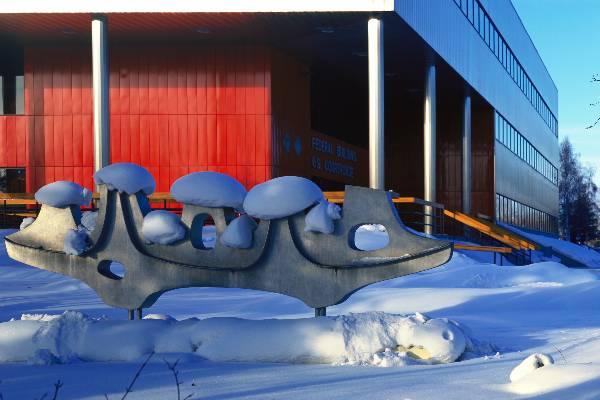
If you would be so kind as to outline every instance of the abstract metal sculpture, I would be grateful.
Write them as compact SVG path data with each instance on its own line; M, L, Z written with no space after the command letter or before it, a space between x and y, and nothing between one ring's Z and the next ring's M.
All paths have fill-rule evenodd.
M59 208L43 205L37 219L28 228L5 237L9 257L32 266L66 275L85 282L109 305L129 310L131 319L136 308L141 316L141 309L149 307L166 291L187 287L213 287L246 288L280 293L297 298L316 310L315 315L325 315L326 307L343 302L354 292L369 284L433 268L447 262L452 254L452 244L415 235L406 230L397 213L388 192L352 186L346 186L343 218L335 222L335 231L330 235L304 231L305 211L286 218L260 221L254 233L252 248L237 249L224 246L217 240L215 248L205 248L200 237L205 218L212 217L219 236L235 215L232 208L211 208L187 204L183 208L182 221L187 227L186 238L172 245L147 244L141 235L143 218L149 209L147 198L141 191L131 195L112 190L101 184L97 225L90 235L90 247L79 256L66 254L63 249L66 232L80 225L81 213L78 206ZM362 251L354 246L354 236L358 227L365 224L381 224L387 227L390 245L380 250ZM122 278L110 271L111 262L118 262L126 268Z

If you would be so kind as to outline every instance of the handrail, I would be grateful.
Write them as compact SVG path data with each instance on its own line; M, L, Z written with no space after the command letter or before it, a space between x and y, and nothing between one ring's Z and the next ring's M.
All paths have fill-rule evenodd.
M397 193L391 192L392 196L392 201L395 203L405 203L416 204L426 206L430 206L437 209L444 209L444 204L429 201L414 197L400 197ZM335 191L333 192L324 192L325 198L330 202L338 204L342 204L344 201L344 191Z
M506 230L491 222L464 214L456 211L444 210L445 215L461 223L474 229L495 239L502 243L514 248L521 250L539 250L539 246L521 237Z
M454 249L474 251L491 252L508 254L513 252L513 249L509 247L496 246L474 245L470 245L458 243L454 243Z

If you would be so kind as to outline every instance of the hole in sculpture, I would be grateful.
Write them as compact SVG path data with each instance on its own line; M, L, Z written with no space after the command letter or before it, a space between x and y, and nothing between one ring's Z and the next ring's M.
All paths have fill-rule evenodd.
M210 216L206 214L199 214L194 217L190 229L190 239L191 243L194 248L204 250L213 249L215 246L217 234L216 233L216 228Z
M124 266L116 261L104 260L98 266L98 272L102 275L108 278L115 280L120 280L124 278L126 270Z
M215 248L217 234L216 233L216 229L215 225L204 225L202 231L202 238L203 244L205 248Z
M389 237L386 227L380 224L364 224L359 226L354 230L353 241L351 244L356 250L369 251L378 250L387 247L389 243Z

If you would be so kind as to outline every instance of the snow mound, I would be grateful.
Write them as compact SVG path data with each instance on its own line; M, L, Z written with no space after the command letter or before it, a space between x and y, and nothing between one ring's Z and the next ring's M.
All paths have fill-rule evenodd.
M252 245L253 237L253 233L257 226L256 222L251 218L246 215L241 215L229 223L229 224L223 233L220 237L220 242L226 246L234 248L250 248Z
M552 357L548 355L540 353L536 353L529 356L511 371L509 378L511 382L515 382L519 381L525 377L532 372L539 368L554 364L554 361Z
M176 319L169 315L164 314L152 313L148 314L143 317L144 320L155 320L172 321L176 321Z
M39 203L59 208L67 207L71 205L79 206L84 205L89 205L91 200L92 194L88 189L81 186L76 183L68 181L56 181L40 188L35 194L35 200Z
M26 362L32 360L68 362L76 360L93 361L128 361L135 360L153 351L160 353L193 353L213 361L239 361L305 363L325 363L384 366L417 363L447 363L457 360L465 349L467 338L457 325L444 319L428 319L420 315L402 316L375 312L370 313L289 320L250 320L235 318L190 319L181 321L169 319L151 319L132 321L113 321L92 319L78 312L66 312L56 319L19 320L0 323L0 362ZM428 360L418 360L404 351L394 351L398 348L412 349L417 353L430 355ZM382 362L382 358L394 359L394 362ZM39 351L45 349L50 352L40 355Z
M105 184L109 190L117 190L121 193L134 194L140 191L147 195L153 194L155 187L155 181L151 174L144 168L136 164L130 163L115 163L101 169L94 174L94 182L99 185Z
M452 259L448 263L433 270L415 274L404 277L400 280L392 280L377 285L388 287L417 287L440 288L480 288L489 289L500 288L555 287L570 286L590 282L598 281L598 275L591 271L583 269L573 269L556 262L544 262L521 266L501 266L493 264L480 264L460 252L454 252Z
M184 238L186 231L185 227L178 216L166 210L156 210L148 213L144 218L142 228L142 234L146 242L164 245L168 245L178 241Z
M220 173L207 171L205 172L196 172L181 177L174 182L171 188L171 193L174 199L181 203L198 205L208 207L229 207L238 209L242 209L244 199L246 195L246 190L242 184L230 176Z
M560 252L582 263L591 268L600 268L600 253L597 251L584 245L580 245L569 241L560 239L543 233L533 232L513 226L508 224L500 223L500 225L519 234L524 237L546 247L550 247L556 251Z
M554 364L536 369L522 379L508 385L509 391L522 395L535 395L547 393L548 395L543 398L562 399L593 399L597 398L598 388L598 382L600 382L600 366L595 363L587 363L585 364Z
M341 219L341 208L337 205L326 201L322 201L312 208L305 217L305 231L316 232L328 234L333 233L335 226L333 221Z
M19 230L22 230L26 228L32 224L35 220L36 219L32 217L28 217L23 219L19 227Z
M252 188L244 200L243 207L247 214L253 217L267 220L287 217L302 211L323 200L323 194L319 187L311 181L305 178L294 176L284 176L267 181Z
M72 229L68 230L65 236L64 241L64 253L72 255L79 255L89 248L90 242L87 229L80 226L76 229Z
M98 212L96 211L86 211L82 213L81 220L81 226L82 226L90 232L94 230L95 229L97 224L96 219L97 221Z

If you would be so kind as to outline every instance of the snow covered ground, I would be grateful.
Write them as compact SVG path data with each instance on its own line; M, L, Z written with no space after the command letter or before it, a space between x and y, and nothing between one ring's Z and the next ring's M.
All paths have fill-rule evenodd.
M569 256L591 268L600 268L600 252L597 251L586 246L580 245L551 236L540 233L536 233L515 227L511 225L500 223L500 225L525 237L543 246L552 248L557 251Z
M127 399L178 399L173 375L165 363L180 359L181 398L206 399L342 399L355 398L384 399L509 399L513 398L600 399L600 279L594 270L571 270L555 262L540 263L525 267L503 267L479 262L457 252L451 262L440 268L370 286L356 293L344 304L328 309L328 314L335 317L326 320L276 321L312 317L313 311L297 300L280 295L246 290L207 288L182 289L165 294L148 313L171 315L178 320L200 318L185 322L163 321L126 322L126 312L106 307L86 285L71 279L24 266L9 259L2 244L0 248L0 350L9 351L20 338L11 334L10 325L35 327L40 317L28 316L29 321L5 322L25 314L63 314L66 309L86 314L67 314L79 330L66 329L67 324L54 324L51 332L37 333L29 343L42 343L44 338L76 333L69 339L76 343L83 337L99 333L80 321L104 319L97 323L113 326L110 335L91 341L85 348L99 355L108 355L121 348L131 349L126 361L82 361L75 357L54 360L48 352L39 352L25 362L0 362L0 392L5 400L52 398L55 381L62 381L58 399L120 399L145 357L140 349L160 330L156 327L186 324L202 343L215 343L222 353L241 354L260 346L265 347L256 354L295 354L314 347L327 354L335 353L357 336L344 336L341 348L337 333L357 332L352 325L362 318L372 322L388 318L405 327L405 314L418 321L421 313L435 320L446 318L457 322L467 338L472 338L471 351L457 362L440 364L394 362L389 352L381 351L377 356L383 362L353 363L334 362L334 358L317 360L287 359L288 363L256 361L256 356L245 361L209 361L211 354L195 353L177 345L182 343L181 331L162 337L162 345L140 375ZM512 370L534 352L550 355L555 363L532 371L512 384L509 378ZM369 343L385 347L386 336L374 329ZM277 333L277 325L296 328L287 336ZM222 326L228 320L234 328L227 332L215 330L213 325ZM325 333L333 335L333 342L314 339ZM252 344L243 339L250 332L255 334ZM53 349L67 355L69 349ZM23 351L23 347L15 345L14 352ZM285 357L271 359L283 362Z

